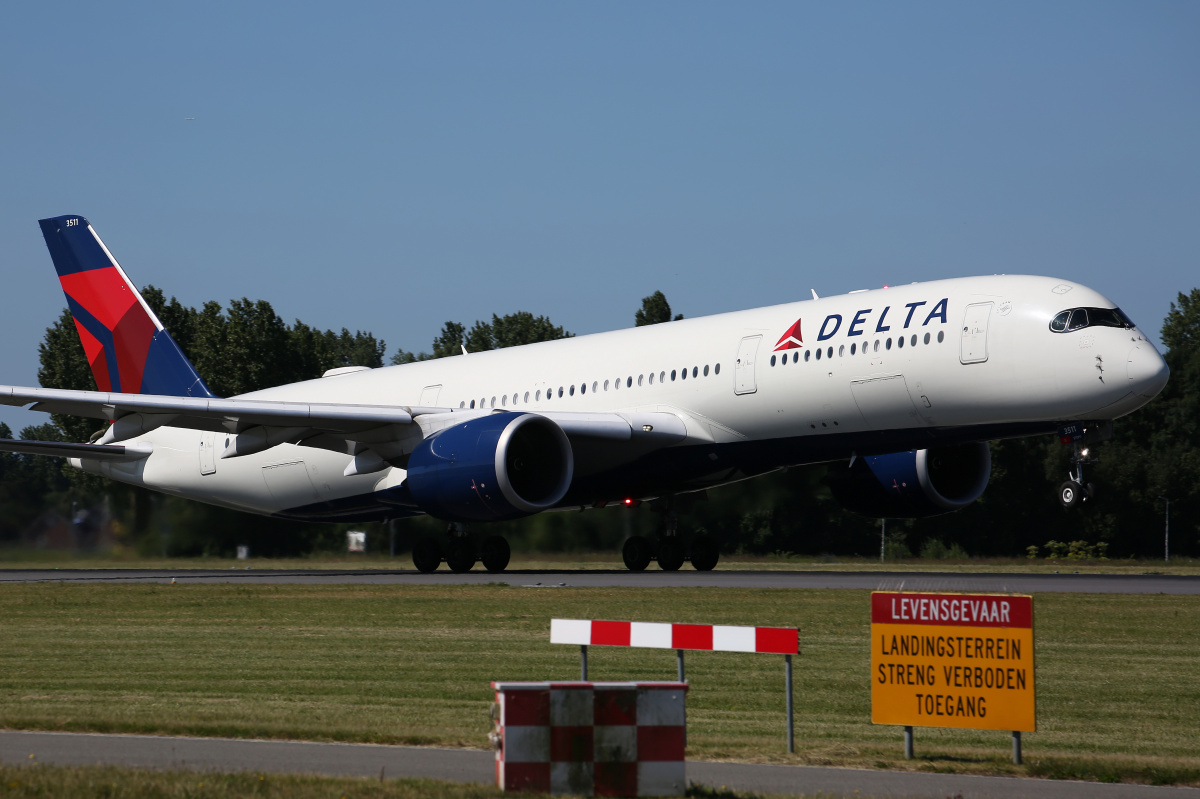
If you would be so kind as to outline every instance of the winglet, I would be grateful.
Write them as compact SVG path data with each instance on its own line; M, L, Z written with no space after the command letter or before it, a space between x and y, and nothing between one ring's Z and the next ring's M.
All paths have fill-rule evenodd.
M85 218L75 215L38 220L88 359L99 391L173 396L214 397L192 365L166 330Z

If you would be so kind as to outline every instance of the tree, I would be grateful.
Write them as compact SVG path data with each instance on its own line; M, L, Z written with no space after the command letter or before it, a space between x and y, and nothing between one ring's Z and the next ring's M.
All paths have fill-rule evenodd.
M682 314L676 315L673 320L670 306L664 294L660 291L656 291L651 295L642 299L642 308L635 313L635 326L642 326L680 320L684 318Z

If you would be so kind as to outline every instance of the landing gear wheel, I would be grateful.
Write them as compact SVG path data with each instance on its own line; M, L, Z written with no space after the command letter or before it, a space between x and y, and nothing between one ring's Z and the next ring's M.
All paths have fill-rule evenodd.
M1083 487L1078 483L1074 481L1068 481L1061 484L1059 488L1059 500L1063 507L1070 508L1079 504L1083 497L1084 493Z
M496 573L503 572L509 563L511 553L510 546L504 537L492 535L486 538L483 543L481 560L486 570L490 573Z
M657 561L660 568L664 571L678 571L683 564L685 554L683 545L677 536L660 538Z
M719 559L719 549L715 541L709 535L699 535L691 542L691 565L698 571L709 571L714 569Z
M622 555L624 563L629 570L635 572L640 572L646 569L652 558L649 542L643 536L632 536L623 544Z
M476 563L476 553L471 540L466 537L452 539L447 548L446 561L452 572L457 573L469 572Z
M412 558L415 568L422 573L434 573L442 562L442 554L440 544L433 538L422 538L416 542L412 552Z

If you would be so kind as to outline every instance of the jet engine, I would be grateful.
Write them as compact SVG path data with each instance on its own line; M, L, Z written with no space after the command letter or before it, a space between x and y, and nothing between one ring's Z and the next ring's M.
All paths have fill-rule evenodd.
M848 467L831 467L826 481L837 499L847 510L876 518L917 518L938 515L960 509L979 498L987 486L991 471L990 449L986 443L978 442L943 448L918 450L855 458Z
M409 457L406 484L413 499L422 510L438 518L455 522L508 520L536 513L553 507L566 493L573 476L573 452L568 438L559 426L545 417L523 413L499 413L473 419L443 430L421 442Z

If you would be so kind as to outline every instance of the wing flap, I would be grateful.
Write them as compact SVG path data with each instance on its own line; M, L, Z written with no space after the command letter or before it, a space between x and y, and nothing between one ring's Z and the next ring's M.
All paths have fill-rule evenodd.
M153 445L145 441L130 445L109 445L23 440L0 439L0 451L5 451L24 454L71 458L81 458L116 461L132 461L144 459L152 453Z

